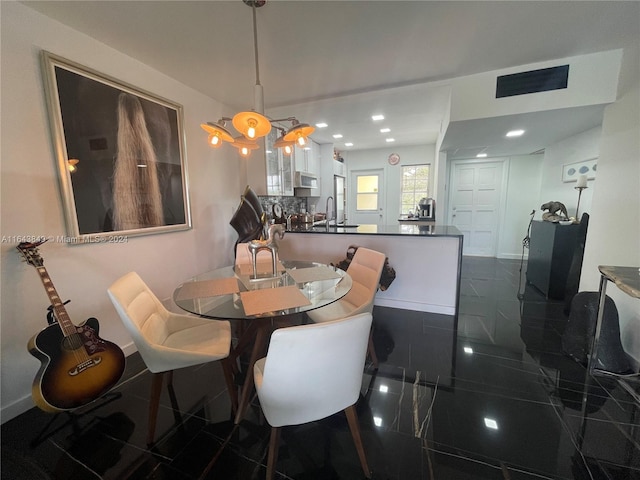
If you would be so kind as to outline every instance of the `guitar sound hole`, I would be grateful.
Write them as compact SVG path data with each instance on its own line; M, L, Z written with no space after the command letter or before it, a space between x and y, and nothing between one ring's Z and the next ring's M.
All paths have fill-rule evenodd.
M65 338L62 343L62 348L66 350L75 350L81 347L83 344L81 336L77 334L72 334Z

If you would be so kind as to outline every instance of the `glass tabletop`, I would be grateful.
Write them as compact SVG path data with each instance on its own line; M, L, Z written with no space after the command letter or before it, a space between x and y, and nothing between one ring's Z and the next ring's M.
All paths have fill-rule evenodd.
M305 261L281 261L279 265L279 274L271 278L271 273L262 275L258 278L253 278L252 269L244 265L224 267L207 272L192 278L177 287L173 295L174 303L184 310L205 317L224 319L247 319L287 315L304 312L327 305L345 296L352 287L352 279L345 271L320 263ZM301 305L270 309L261 313L247 314L243 302L243 296L247 302L249 298L246 292L250 292L250 296L262 295L262 301L273 304L280 293L287 297L299 297ZM229 279L237 291L225 294L229 285Z

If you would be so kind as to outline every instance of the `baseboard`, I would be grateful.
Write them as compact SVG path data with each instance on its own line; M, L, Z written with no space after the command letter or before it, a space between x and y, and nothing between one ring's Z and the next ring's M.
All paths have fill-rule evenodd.
M438 305L415 302L387 299L376 298L374 304L375 305L393 308L431 313L450 315L455 315L455 307L451 307L442 305Z
M34 407L35 407L35 402L34 404L31 394L17 400L9 405L3 406L0 412L0 418L2 424L16 417Z
M129 343L120 347L125 355L125 357L127 357L132 354L138 351L133 341Z
M501 254L498 254L496 258L501 259L515 259L519 260L523 258L521 253L519 254L512 254L505 253ZM529 254L525 254L524 256L524 260L527 260Z

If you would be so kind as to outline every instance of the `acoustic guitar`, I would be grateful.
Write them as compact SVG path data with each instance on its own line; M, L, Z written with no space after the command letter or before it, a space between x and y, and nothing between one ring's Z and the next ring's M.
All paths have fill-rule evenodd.
M73 324L45 268L37 247L44 242L34 243L23 242L16 247L26 261L37 270L50 301L56 321L32 337L28 343L28 351L42 362L32 385L32 396L36 405L44 411L55 413L81 407L97 399L112 389L122 376L125 366L125 356L121 349L115 344L99 338L99 324L97 319L91 318L77 326Z

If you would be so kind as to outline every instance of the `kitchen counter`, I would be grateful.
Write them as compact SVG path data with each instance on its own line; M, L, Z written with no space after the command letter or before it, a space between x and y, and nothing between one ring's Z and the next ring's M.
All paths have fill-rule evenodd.
M378 291L375 298L375 305L435 313L453 316L453 322L457 317L459 298L463 235L456 227L445 225L396 224L392 225L361 225L351 228L327 226L296 225L278 242L280 258L284 260L305 260L336 264L344 259L350 246L360 246L383 252L388 258L389 264L396 272L396 278L386 291Z
M438 225L434 223L429 225L407 224L383 225L360 225L356 227L341 227L331 226L327 227L323 225L314 226L308 225L293 225L292 228L287 230L288 233L331 234L376 235L407 236L437 236L460 237L463 235L455 226L445 225Z

